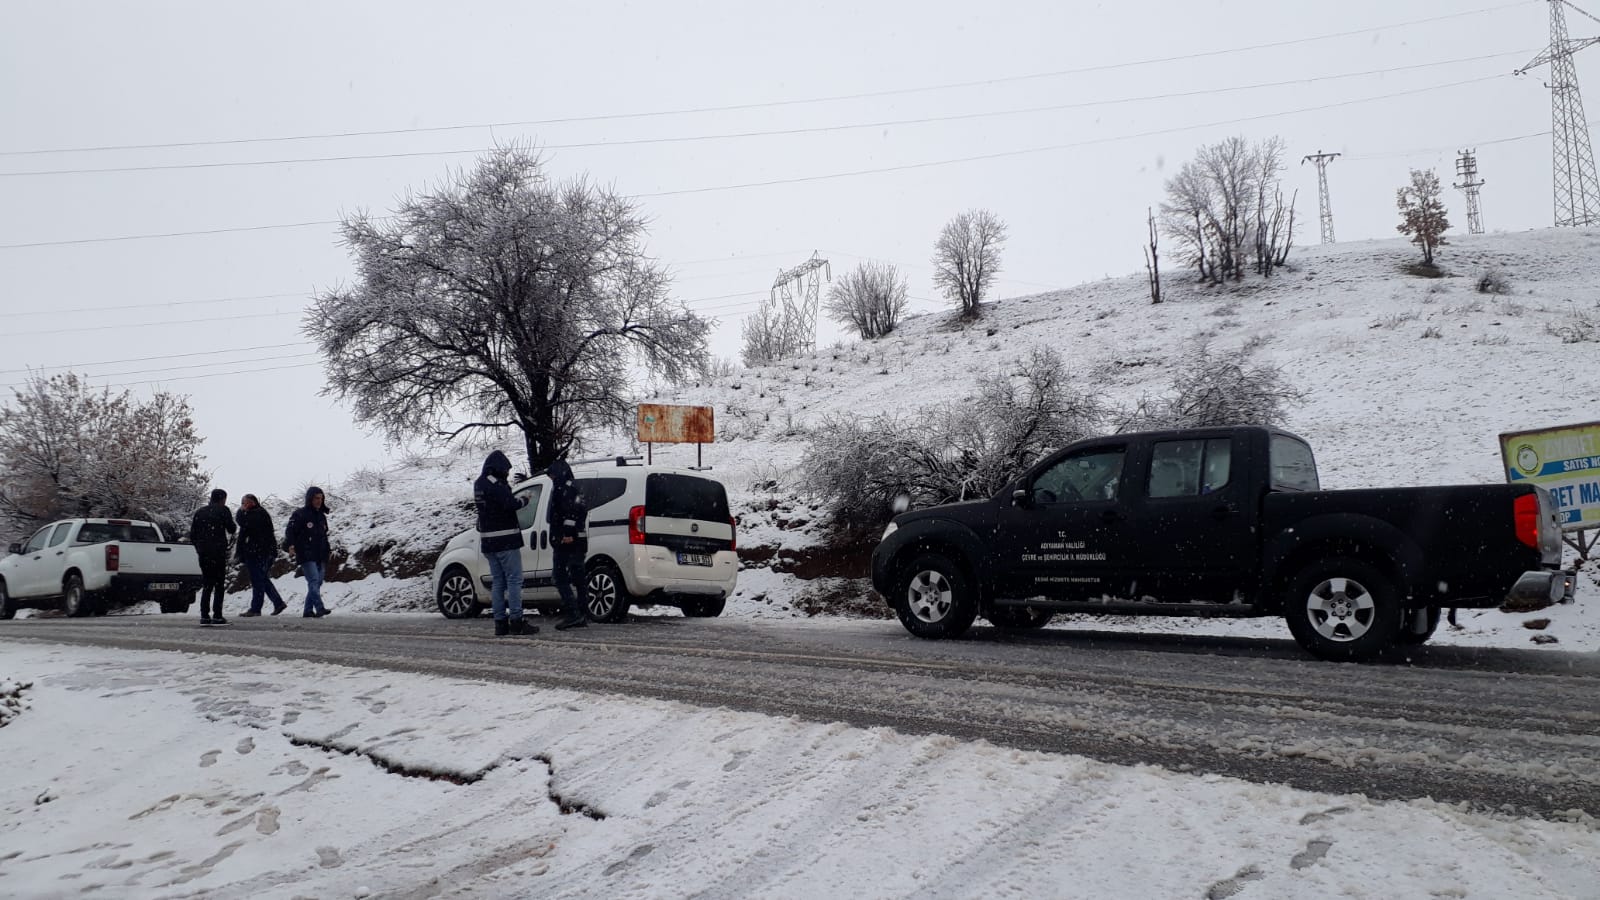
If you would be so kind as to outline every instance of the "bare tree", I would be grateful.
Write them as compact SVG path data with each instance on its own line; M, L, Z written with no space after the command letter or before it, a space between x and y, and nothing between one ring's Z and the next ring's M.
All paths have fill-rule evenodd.
M1402 221L1397 230L1411 237L1413 242L1422 249L1424 266L1433 266L1435 248L1447 243L1443 234L1451 227L1442 200L1442 190L1438 176L1434 171L1412 169L1410 185L1397 189L1396 200Z
M1285 149L1282 139L1275 137L1253 144L1239 136L1203 148L1166 183L1167 199L1161 206L1165 232L1176 240L1188 265L1194 266L1201 280L1213 283L1242 279L1250 268L1265 276L1286 262L1293 237L1293 198L1286 207L1279 185Z
M899 322L907 305L907 281L892 264L869 260L861 264L832 285L824 305L825 312L834 321L856 328L863 339L874 339L889 334Z
M741 326L742 341L741 360L745 366L752 367L770 364L784 357L789 346L788 337L790 332L784 312L776 300L768 297L756 311L746 316Z
M1159 232L1153 210L1147 209L1147 220L1149 235L1149 245L1144 249L1150 297L1152 304L1161 304L1161 291L1159 249Z
M492 151L436 188L406 197L388 221L362 213L346 218L342 233L357 265L357 283L319 295L304 328L324 354L330 394L353 400L356 416L395 439L419 436L441 442L513 428L522 434L531 467L540 468L577 444L584 428L627 421L631 408L627 374L630 364L677 381L703 367L709 323L668 298L668 276L644 251L645 220L633 201L581 178L553 184L535 153L515 146Z
M1289 408L1305 400L1305 393L1288 381L1279 367L1253 361L1253 348L1247 347L1232 351L1218 351L1201 341L1185 354L1173 372L1166 394L1156 397L1146 396L1118 416L1118 432L1237 425L1279 426L1285 423Z
M154 520L170 532L179 531L206 488L209 475L202 470L198 436L186 398L159 391L141 403L128 393L94 388L74 373L32 377L0 411L0 527L11 536L40 523L66 516L119 516Z
M1008 236L1006 224L988 210L976 209L961 213L945 225L936 244L933 259L935 285L950 301L958 306L964 318L973 318L979 314L981 301L1001 269L1001 248Z

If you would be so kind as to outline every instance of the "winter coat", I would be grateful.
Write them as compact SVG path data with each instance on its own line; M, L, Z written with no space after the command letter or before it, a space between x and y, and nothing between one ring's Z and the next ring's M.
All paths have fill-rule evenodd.
M190 541L195 547L198 555L205 557L227 557L229 539L236 531L235 523L225 503L210 503L195 512L191 522Z
M311 499L315 494L322 493L321 489L313 486L307 490L305 504L293 513L286 528L284 544L285 549L292 549L300 563L327 563L330 556L330 546L328 534L326 497L322 509L311 507Z
M516 512L526 505L529 497L515 497L508 481L512 465L503 452L496 450L491 453L484 462L481 474L474 484L474 499L477 515L476 528L480 536L480 548L485 554L519 549L524 546L521 526Z
M258 505L248 510L241 508L236 515L239 532L236 555L239 559L247 561L260 559L271 560L276 558L278 548L271 516L266 509Z
M546 512L552 546L562 550L575 550L587 553L587 511L586 502L580 490L570 467L565 461L558 460L551 464L547 471L552 483L552 496ZM574 543L563 546L560 540L571 537Z

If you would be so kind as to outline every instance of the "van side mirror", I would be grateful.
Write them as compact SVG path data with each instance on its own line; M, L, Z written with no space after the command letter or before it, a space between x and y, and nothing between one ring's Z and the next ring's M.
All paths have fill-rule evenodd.
M1020 488L1012 491L1012 501L1014 506L1024 508L1028 508L1032 506L1032 493L1029 489Z
M23 547L21 543L11 543L8 548L8 554L13 555L21 555Z

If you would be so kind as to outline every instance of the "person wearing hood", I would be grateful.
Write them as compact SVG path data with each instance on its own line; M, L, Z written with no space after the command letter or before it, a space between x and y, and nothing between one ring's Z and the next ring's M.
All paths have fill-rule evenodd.
M319 487L311 486L305 493L305 505L293 512L286 527L284 547L299 564L307 582L307 595L305 600L303 616L315 618L330 614L322 602L321 589L327 574L326 568L331 555L324 493Z
M552 496L547 508L547 519L551 544L554 581L563 602L566 617L554 626L558 631L587 626L588 616L584 603L585 565L587 554L587 504L565 459L558 458L546 469L552 485Z
M228 625L222 613L222 606L226 575L229 541L236 531L234 519L226 504L227 492L219 488L211 491L209 504L194 513L191 523L190 538L199 558L203 584L200 599L202 625Z
M491 575L491 600L495 636L537 633L538 627L525 624L522 600L523 572L521 554L524 540L517 512L529 503L529 496L518 498L509 485L511 462L503 452L495 450L485 459L480 476L474 483L474 496L481 553L489 564Z

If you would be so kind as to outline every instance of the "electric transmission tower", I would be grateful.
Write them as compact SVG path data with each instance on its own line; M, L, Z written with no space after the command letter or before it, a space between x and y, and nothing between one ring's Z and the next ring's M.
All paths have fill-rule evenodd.
M820 288L819 269L831 282L831 268L828 260L820 258L815 251L810 259L796 267L780 272L773 283L770 298L772 302L782 308L782 344L790 355L815 350L817 319L820 302Z
M1474 150L1462 150L1457 161L1456 170L1461 181L1453 186L1464 191L1466 196L1469 233L1475 235L1484 233L1478 189L1486 183L1480 178Z
M1569 39L1565 18L1565 8L1569 7L1590 19L1596 19L1566 0L1549 0L1550 44L1540 55L1516 72L1520 75L1547 63L1550 67L1550 79L1546 84L1552 95L1552 142L1555 226L1578 226L1600 224L1600 187L1573 56L1578 51L1600 42L1600 38Z
M1308 161L1313 162L1318 169L1319 185L1319 206L1321 230L1321 242L1325 244L1335 243L1333 220L1327 177L1327 165L1341 154L1337 153L1324 153L1320 151L1316 154L1303 157L1302 165Z

